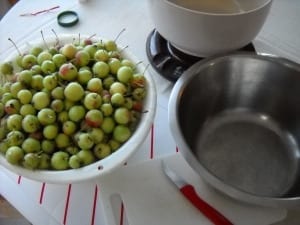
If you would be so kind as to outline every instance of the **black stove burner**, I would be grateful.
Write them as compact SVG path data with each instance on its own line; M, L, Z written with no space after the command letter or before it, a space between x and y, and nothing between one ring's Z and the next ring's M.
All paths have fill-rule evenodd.
M177 80L183 73L186 70L195 63L199 61L204 58L189 55L181 51L174 47L155 30L153 30L149 35L147 39L146 48L147 55L151 65L158 73L167 79L173 82L177 81ZM244 51L248 51L255 52L255 49L252 43L251 43L240 50Z

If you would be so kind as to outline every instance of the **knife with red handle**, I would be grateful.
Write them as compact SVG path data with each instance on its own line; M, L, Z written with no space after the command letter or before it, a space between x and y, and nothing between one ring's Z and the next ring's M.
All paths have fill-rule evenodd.
M163 162L163 170L164 172L167 176L179 189L182 194L199 210L212 222L216 225L232 225L234 224L230 221L224 216L214 208L201 198L199 196L192 185L186 182L173 171Z

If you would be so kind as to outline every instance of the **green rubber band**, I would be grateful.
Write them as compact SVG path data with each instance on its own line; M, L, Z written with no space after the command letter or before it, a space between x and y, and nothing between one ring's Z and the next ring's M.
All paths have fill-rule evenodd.
M64 11L60 13L59 13L57 17L57 20L58 24L64 27L68 27L73 26L78 23L79 19L78 14L74 11Z

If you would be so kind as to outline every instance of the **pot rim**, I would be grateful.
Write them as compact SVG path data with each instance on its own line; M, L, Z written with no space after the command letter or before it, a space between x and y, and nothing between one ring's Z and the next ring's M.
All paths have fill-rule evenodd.
M169 0L163 0L164 2L172 7L182 10L186 12L198 15L214 16L225 17L232 16L236 16L248 14L258 11L266 7L267 6L272 4L273 0L266 0L266 2L259 6L255 8L248 10L240 12L232 13L211 13L203 11L195 10L184 7L174 3Z

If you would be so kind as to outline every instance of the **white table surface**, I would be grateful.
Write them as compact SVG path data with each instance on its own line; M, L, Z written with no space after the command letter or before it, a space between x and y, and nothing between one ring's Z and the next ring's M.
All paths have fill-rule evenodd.
M31 40L39 39L41 29L45 35L52 34L51 29L55 30L58 34L66 33L70 34L79 33L91 35L95 33L99 36L114 38L123 28L127 28L117 42L124 46L129 45L129 50L147 65L148 63L145 47L147 37L154 27L149 14L146 0L89 0L85 3L80 3L76 0L55 0L47 1L21 0L0 20L0 60L5 59L14 49L12 45L7 39L11 38L20 46ZM5 197L34 225L41 224L93 224L106 225L103 205L97 204L101 196L101 187L94 181L74 185L70 184L58 185L42 183L30 180L11 173L0 167L0 193ZM300 64L300 30L298 24L300 20L300 0L274 0L270 14L261 32L253 42L257 51L276 55L288 58ZM150 67L156 81L158 93L158 105L157 114L152 128L143 146L127 163L132 166L138 162L153 160L178 154L167 123L167 105L170 92L173 84L158 76ZM70 9L77 11L79 15L80 21L76 26L68 28L57 26L56 17L59 12ZM115 199L116 211L120 212L117 216L120 224L127 224L123 204L119 199ZM18 16L23 13L34 12L59 5L59 9L36 16L24 17ZM299 224L300 219L297 215L298 211L288 212L287 220L281 224ZM81 213L78 209L82 208Z

